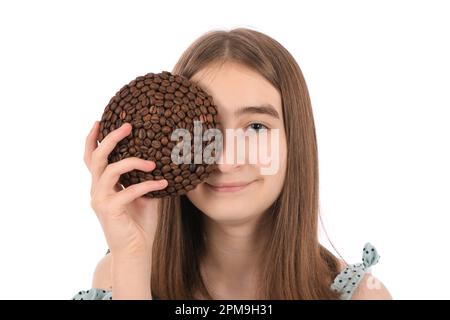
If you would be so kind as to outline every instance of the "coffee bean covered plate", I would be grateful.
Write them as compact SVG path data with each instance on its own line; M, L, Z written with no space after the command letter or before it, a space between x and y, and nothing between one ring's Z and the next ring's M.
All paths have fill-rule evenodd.
M190 140L191 146L191 161L181 163L172 161L171 155L174 148L181 140L170 140L175 129L184 129L194 136L194 123L200 124L203 132L209 129L218 128L217 109L211 96L197 84L180 75L175 75L165 70L160 73L149 73L144 76L139 76L121 88L110 100L104 110L100 123L99 143L112 131L118 128L124 123L129 123L133 126L131 133L119 142L108 157L108 163L116 162L128 157L136 157L156 162L156 168L149 172L134 170L121 175L118 182L125 187L145 181L166 179L169 185L164 189L147 193L144 197L159 198L186 194L207 178L214 169L214 164L209 164L204 161L194 161L194 138ZM201 141L202 148L205 148L209 141Z

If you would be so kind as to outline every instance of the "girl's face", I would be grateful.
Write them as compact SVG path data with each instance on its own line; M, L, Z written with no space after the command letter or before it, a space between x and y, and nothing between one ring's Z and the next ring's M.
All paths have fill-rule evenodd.
M283 186L286 168L286 140L283 119L281 97L277 89L272 86L265 78L244 65L232 62L227 62L221 66L215 65L206 67L192 76L191 80L195 81L212 96L217 107L219 120L223 134L223 148L217 168L207 179L186 195L194 205L211 219L218 222L235 223L245 222L259 217L267 210L280 194ZM244 163L227 157L227 139L225 129L241 130L245 134ZM267 139L263 147L260 141L257 148L248 148L251 144L249 136L253 132L261 132L266 129ZM259 156L256 162L253 160L249 161L249 153L255 150L259 153L264 147L268 149L264 153L273 160L269 161ZM233 153L238 154L236 139ZM269 170L271 174L264 173L263 168L275 170Z

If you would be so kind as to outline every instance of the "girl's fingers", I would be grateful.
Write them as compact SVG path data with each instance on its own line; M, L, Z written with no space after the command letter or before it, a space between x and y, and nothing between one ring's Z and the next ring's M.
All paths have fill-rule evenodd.
M111 164L107 166L103 173L98 180L97 184L97 188L108 191L113 189L115 185L117 185L119 179L122 174L129 172L135 169L147 172L152 170L157 166L154 162L141 159L137 157L130 157Z
M98 180L108 164L108 156L113 150L117 144L119 142L130 134L132 126L128 123L124 123L121 127L109 133L101 142L92 155L91 167L92 173L94 180Z
M89 170L90 170L90 164L93 151L97 148L97 141L99 126L98 127L99 122L95 121L89 133L86 138L85 145L84 157L84 161Z
M131 185L121 191L115 196L113 201L118 205L126 205L137 199L142 196L149 192L164 189L168 184L167 180L163 179L164 180L155 180L142 182L137 184Z

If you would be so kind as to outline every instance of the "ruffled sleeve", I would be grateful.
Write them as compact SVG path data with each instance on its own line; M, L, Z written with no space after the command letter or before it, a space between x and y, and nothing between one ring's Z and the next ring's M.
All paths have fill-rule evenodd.
M371 243L366 243L363 250L362 263L357 263L349 265L337 275L331 287L332 290L341 293L340 300L349 300L358 286L363 277L366 272L370 272L372 266L377 264L380 257L375 247Z
M86 291L81 291L74 295L72 299L73 300L112 300L112 291L94 288L92 288Z

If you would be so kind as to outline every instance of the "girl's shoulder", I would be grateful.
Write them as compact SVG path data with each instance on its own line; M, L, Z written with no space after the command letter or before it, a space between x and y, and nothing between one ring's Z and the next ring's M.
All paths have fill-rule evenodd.
M112 289L111 256L108 249L106 254L97 264L93 276L91 289L87 290L83 290L74 295L72 299L75 300L112 300Z
M371 274L372 266L376 265L379 261L380 257L375 247L370 243L366 243L363 250L361 263L348 264L339 258L340 272L335 278L331 286L331 290L341 293L340 299L345 300L359 300L392 299L392 297L387 289L382 282Z

